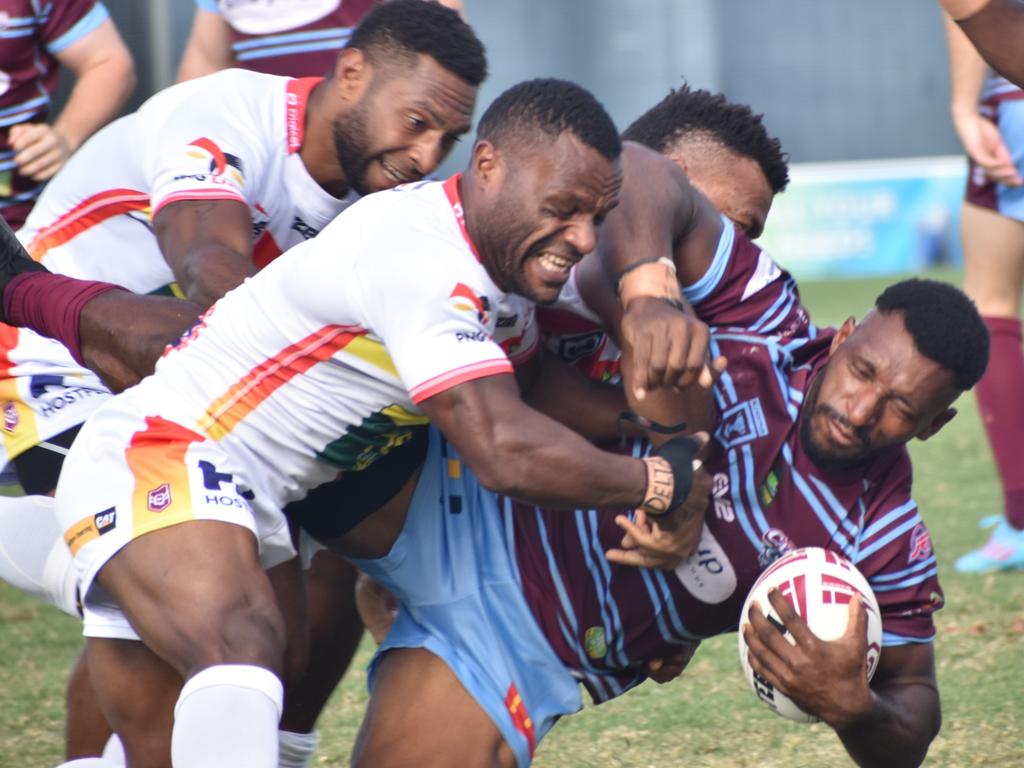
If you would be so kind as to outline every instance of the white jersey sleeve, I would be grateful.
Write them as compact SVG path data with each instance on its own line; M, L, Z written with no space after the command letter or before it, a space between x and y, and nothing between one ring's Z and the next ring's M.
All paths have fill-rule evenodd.
M390 250L363 260L358 276L362 295L370 299L363 305L363 312L373 333L381 339L415 404L454 386L473 379L512 371L511 361L494 338L497 319L495 309L498 297L485 274L457 242L453 242L449 253L434 253L411 264L407 253Z
M265 137L266 131L256 131L252 127L280 119L279 100L247 98L247 94L255 84L267 89L267 80L256 81L239 70L228 70L208 77L178 86L178 99L165 99L144 106L139 112L147 117L143 124L155 133L147 138L150 148L147 171L153 217L165 205L182 200L237 200L244 203L259 199L258 185L267 167L269 150ZM203 103L217 103L218 109L203 109ZM284 96L287 79L281 78L281 100Z

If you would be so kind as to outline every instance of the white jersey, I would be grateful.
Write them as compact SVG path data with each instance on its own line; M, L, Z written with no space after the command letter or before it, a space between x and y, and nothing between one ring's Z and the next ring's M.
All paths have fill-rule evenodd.
M107 413L158 416L193 433L192 440L216 441L230 462L224 470L242 477L262 502L280 507L345 469L360 469L409 437L412 429L427 422L418 403L465 381L513 371L512 364L531 355L539 346L532 302L498 289L479 260L462 224L457 175L446 182L422 182L366 197L335 220L315 239L296 247L216 303L201 323L157 364L156 373L97 412L87 429L95 436Z
M181 200L236 200L248 206L253 224L254 260L261 267L288 248L313 236L357 197L339 200L326 193L310 175L297 152L302 145L306 100L318 78L291 79L239 70L228 70L171 87L153 96L138 111L115 122L90 139L47 187L19 235L31 256L56 273L118 284L138 293L149 293L168 286L175 279L162 255L152 229L152 220L163 206ZM109 236L97 243L87 238L93 231Z
M139 293L179 293L152 229L153 218L164 205L183 200L236 200L247 205L252 221L253 261L259 269L292 246L312 237L357 198L353 193L343 200L330 196L311 177L298 153L302 145L307 97L319 78L292 79L238 70L228 70L169 88L153 96L137 111L98 131L74 156L47 187L19 235L31 255L54 272L78 278L107 281ZM76 363L63 345L26 330L0 326L0 397L3 401L2 448L8 459L84 421L109 392L93 374Z

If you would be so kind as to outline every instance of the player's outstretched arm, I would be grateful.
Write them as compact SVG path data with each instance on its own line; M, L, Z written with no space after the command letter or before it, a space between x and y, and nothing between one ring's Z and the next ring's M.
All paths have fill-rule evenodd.
M960 26L988 64L999 73L1020 87L1024 87L1024 57L1021 53L1021 41L1024 37L1024 0L939 0L946 11Z
M707 329L686 304L679 287L698 281L711 263L721 232L721 218L707 200L689 184L685 174L673 161L645 147L627 141L623 149L624 184L619 206L610 212L602 227L597 250L577 268L577 282L589 307L597 313L618 342L631 344L638 352L632 366L623 367L626 380L643 390L669 385L686 386L698 380L705 386L710 386L710 374L706 365Z
M599 450L578 435L523 403L514 376L501 374L465 382L422 401L419 407L454 445L484 486L495 492L520 498L545 506L570 508L587 507L626 509L641 506L648 483L645 463L640 460Z
M850 619L845 636L830 642L816 638L786 599L773 589L768 599L796 643L791 644L755 603L740 631L744 632L753 669L805 711L816 715L833 727L853 760L864 768L915 768L922 763L941 725L940 702L931 643L914 643L884 648L874 678L868 683L866 657L866 615L858 597L850 601Z

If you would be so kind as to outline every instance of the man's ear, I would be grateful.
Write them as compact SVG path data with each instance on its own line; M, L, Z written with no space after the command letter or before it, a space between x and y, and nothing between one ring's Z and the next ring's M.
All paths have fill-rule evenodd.
M343 99L349 101L358 101L367 87L372 73L371 66L364 53L360 49L345 48L339 54L336 60L333 75L333 79Z
M834 353L839 346L851 335L856 326L856 320L854 316L849 316L839 328L836 333L831 343L830 350L830 355Z
M501 153L497 149L489 140L481 139L474 145L471 163L474 175L482 186L487 186L499 181L505 171L505 167Z
M688 175L689 166L684 154L678 150L676 150L669 155L669 158L679 166Z
M920 440L927 440L936 434L958 414L956 408L948 408L934 418L931 423L922 430L916 437Z

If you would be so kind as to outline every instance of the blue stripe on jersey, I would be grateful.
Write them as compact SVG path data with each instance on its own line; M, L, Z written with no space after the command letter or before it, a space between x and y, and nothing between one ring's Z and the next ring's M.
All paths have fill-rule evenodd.
M347 38L338 38L319 42L269 48L263 48L239 54L235 57L237 61L251 61L266 58L328 50L338 50L342 48Z
M700 641L702 637L689 632L684 626L678 613L677 607L667 580L665 570L651 569L662 595L675 631L677 638L674 642L678 644L684 644L679 641L690 642Z
M728 452L729 463L730 495L736 517L740 524L741 528L746 535L756 551L760 553L764 549L760 534L754 530L743 499L743 485L740 480L738 465L738 451L731 448Z
M882 643L883 647L911 644L922 644L931 643L935 635L934 631L928 638L922 638L899 635L883 631L882 638Z
M26 192L4 198L0 198L0 209L27 202L30 202L38 197L41 193L45 185L41 184Z
M723 215L720 216L723 228L714 257L706 272L697 282L683 288L683 294L690 304L695 305L708 297L720 283L727 267L735 238L735 231L733 223Z
M929 570L917 575L896 583L887 585L873 585L872 588L875 593L894 591L919 584L936 575L938 571L937 567L934 563Z
M41 108L45 108L49 103L49 96L44 94L20 103L11 107L0 109L0 118L32 111L37 111Z
M619 638L619 648L613 651L618 658L612 660L617 666L628 666L628 660L622 648L622 624L617 608L611 599L610 584L610 575L607 564L592 526L596 526L596 514L592 509L586 513L581 509L574 512L577 531L586 566L591 576L599 606L603 627L607 638ZM588 516L588 520L584 520L584 514Z
M308 31L263 36L251 40L235 43L232 47L237 52L247 51L258 48L323 40L328 38L351 37L352 27L333 27Z
M744 485L751 511L762 535L767 532L770 527L764 515L757 495L754 456L749 443L741 446L740 450L744 459L745 481Z
M665 622L664 616L661 607L661 600L657 591L651 579L651 570L644 568L640 568L640 574L648 593L649 598L651 602L656 623L660 634L663 640L669 643L675 643L676 641Z
M920 516L915 513L911 518L882 537L873 543L865 547L858 555L857 559L854 563L860 562L895 539L922 522Z
M0 29L0 39L15 39L23 37L34 36L35 30L31 28L24 28L22 29Z
M790 277L784 285L783 290L775 301L750 327L750 331L763 332L768 332L774 329L783 318L789 313L796 302L795 287L795 281Z
M828 534L841 548L845 556L850 559L853 555L853 549L850 539L840 528L839 522L832 517L812 491L807 482L797 470L793 458L792 451L788 445L783 445L783 456L789 468L794 484L817 517Z
M98 2L68 30L58 37L46 44L46 48L49 53L55 54L82 39L94 31L105 21L109 18L109 13L102 3Z
M45 21L49 14L48 8L45 17L38 16L20 17L8 17L5 21L4 30L10 30L19 27L34 27L39 22Z
M848 516L848 510L837 500L832 491L827 485L813 475L809 475L809 479L822 498L829 504L840 523L844 528L848 535L856 539L864 539L870 534L863 532L859 526L851 522Z
M220 10L218 0L195 0L195 4L199 9L207 12L220 14Z
M592 679L588 671L593 668L586 656L585 651L580 645L577 619L570 601L555 558L551 549L543 517L539 510L535 509L539 535L548 564L550 574L556 590L561 608L561 615L559 621L565 641L574 651L579 661L582 673L601 695L607 698L622 693L615 681L605 681L598 678ZM604 691L607 682L611 682L613 691L610 695Z
M735 387L727 368L722 374L719 380L719 384L713 388L717 398L720 387L724 388L726 397L727 403L719 403L719 408L724 410L726 404L730 405L735 404L737 397ZM709 347L712 357L717 357L721 355L720 347L714 333L709 340Z
M894 509L880 517L867 528L864 533L864 538L868 539L873 537L886 527L890 525L910 511L916 508L915 502L911 499L902 505Z
M937 561L934 554L924 560L904 570L886 574L882 574L871 577L869 581L873 586L878 583L884 583L904 578L929 567Z

